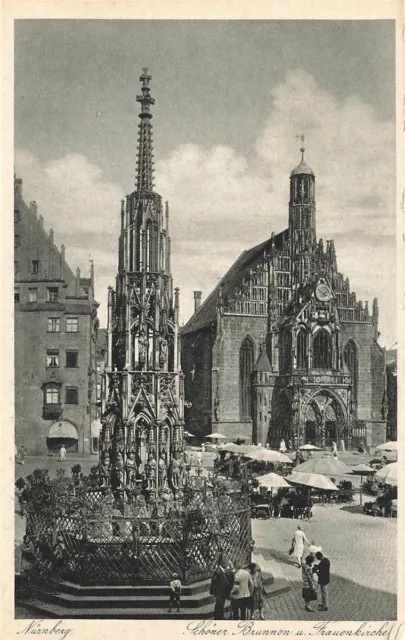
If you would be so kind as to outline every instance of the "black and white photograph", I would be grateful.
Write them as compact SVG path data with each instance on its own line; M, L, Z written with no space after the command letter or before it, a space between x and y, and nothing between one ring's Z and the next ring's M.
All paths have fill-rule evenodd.
M226 628L248 636L287 622L311 623L317 630L344 621L358 622L359 635L387 635L397 619L399 439L397 431L397 271L396 21L392 19L298 19L15 19L14 24L14 156L7 158L14 172L14 532L15 618L22 633L61 633L79 620L182 621L185 635Z

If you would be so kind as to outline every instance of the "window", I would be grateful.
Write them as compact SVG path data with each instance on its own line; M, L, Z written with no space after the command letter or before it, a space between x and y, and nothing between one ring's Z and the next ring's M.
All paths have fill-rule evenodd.
M77 368L78 366L78 351L67 351L66 354L66 368Z
M324 329L321 329L316 335L314 339L313 346L313 367L316 369L332 369L332 343L330 334Z
M49 367L59 367L59 350L47 350L47 362L46 366Z
M344 349L344 360L349 370L351 378L352 386L352 395L354 403L357 405L357 399L358 377L358 366L357 349L355 343L351 340L349 340Z
M65 403L68 404L78 404L78 388L76 387L66 387L65 392Z
M20 290L19 288L15 288L14 293L14 302L20 303Z
M98 402L101 398L101 383L97 383L96 388L96 398Z
M297 369L305 369L307 365L306 354L306 337L305 332L302 330L298 332L297 339Z
M69 332L78 332L78 319L77 317L75 318L67 318L66 321L66 331Z
M49 287L48 290L48 302L57 302L59 298L59 291L57 287Z
M14 261L14 274L16 278L19 274L19 263L18 261Z
M14 211L14 222L17 223L20 221L20 212L18 208L17 207Z
M286 372L290 371L292 362L292 337L290 331L286 331L281 334L280 339L280 352L281 358L280 365L280 369L282 372Z
M250 420L252 411L252 397L251 380L254 363L254 352L252 340L250 338L246 337L241 346L240 353L240 404L241 420Z
M60 332L60 318L48 318L48 332Z
M15 234L14 237L14 247L15 249L20 248L21 244L21 239L19 235L17 234Z
M29 291L29 302L32 303L36 303L37 301L37 288L30 288Z
M31 273L34 274L38 274L39 270L39 261L37 260L32 260L31 265Z
M45 403L50 405L59 404L59 387L56 385L49 385L46 387L45 394Z
M93 452L98 452L99 448L99 438L95 437L93 437L92 440L92 446Z

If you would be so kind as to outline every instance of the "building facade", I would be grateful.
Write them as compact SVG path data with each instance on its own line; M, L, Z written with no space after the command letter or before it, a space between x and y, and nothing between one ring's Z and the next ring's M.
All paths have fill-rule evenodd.
M229 437L245 435L259 442L278 447L281 439L289 440L296 447L308 442L323 446L343 440L346 446L353 446L362 441L370 447L385 441L387 404L384 350L378 344L378 301L374 299L371 312L367 303L358 302L348 280L338 270L334 242L317 239L316 222L315 175L305 162L303 147L301 161L291 174L288 228L242 254L206 300L200 305L200 291L194 315L182 329L182 367L185 377L186 427L200 437L216 430Z
M69 452L85 455L92 452L92 429L96 408L95 375L96 371L97 303L94 299L94 270L92 264L90 278L81 278L79 268L74 275L65 259L65 248L58 249L55 244L53 231L46 232L35 202L31 202L29 206L23 201L22 180L15 178L14 232L14 308L15 330L15 440L17 448L23 445L29 455L41 455L58 450L63 443Z
M141 105L135 190L121 204L121 229L118 245L118 270L115 289L110 286L108 300L107 356L102 389L102 431L100 441L101 468L105 486L111 486L117 499L131 500L142 492L148 501L178 496L184 475L183 446L183 379L180 368L178 320L179 312L179 289L173 289L170 263L169 208L154 189L153 178L152 118L151 107L154 103L149 88L151 77L145 68L141 77L141 94L136 98Z

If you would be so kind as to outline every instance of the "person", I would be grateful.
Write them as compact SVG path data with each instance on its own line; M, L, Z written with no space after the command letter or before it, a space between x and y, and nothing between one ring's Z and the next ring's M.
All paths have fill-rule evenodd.
M66 449L64 445L63 443L60 449L60 456L59 461L62 462L65 460L66 454Z
M20 449L19 456L19 458L20 464L25 465L26 452L23 444Z
M317 601L317 595L315 587L315 583L313 574L312 567L314 560L313 555L309 555L305 558L305 562L302 566L302 578L303 582L302 595L305 605L305 610L311 612L315 611L310 606L311 601Z
M305 534L305 533L300 525L298 525L293 537L292 546L293 544L293 555L295 555L298 563L298 567L302 567L302 559L304 552L304 546L305 542L309 547L309 542Z
M255 618L255 612L258 611L259 613L260 619L264 620L263 607L264 602L263 600L264 588L262 580L262 575L260 566L256 563L251 563L248 567L252 577L253 585L253 593L251 598L250 607L250 616L252 620Z
M345 452L345 443L343 439L342 438L340 442L341 444L341 451L344 452Z
M234 572L231 564L224 558L220 558L218 565L212 577L210 589L210 594L215 597L214 620L224 620L224 612L226 600L229 600L234 580Z
M317 551L315 555L316 559L320 562L314 567L314 573L316 573L318 577L318 582L320 589L322 599L322 603L317 608L322 611L327 611L329 608L328 590L328 586L330 582L330 563L329 559L325 557L321 551Z
M169 612L170 614L172 610L172 606L177 606L177 612L180 612L180 599L182 588L181 582L177 573L172 573L172 579L169 584L170 589Z
M240 620L246 620L246 613L247 609L250 605L250 600L253 594L253 582L251 574L247 569L239 568L235 573L233 585L231 592L231 603L233 620L238 620L240 615Z
M279 448L280 452L285 453L287 449L286 448L286 444L284 439L282 439L280 443L280 447Z
M315 540L312 540L309 546L308 551L309 555L311 555L315 561L315 559L316 553L322 551L322 547L316 544Z
M22 554L21 571L28 577L29 573L32 569L34 565L35 549L34 545L32 541L28 535L24 535L22 543Z
M56 544L53 549L53 569L61 569L65 562L67 556L67 552L63 537L62 535L58 535L56 540Z
M336 442L333 441L332 444L332 452L333 456L337 457L337 446Z

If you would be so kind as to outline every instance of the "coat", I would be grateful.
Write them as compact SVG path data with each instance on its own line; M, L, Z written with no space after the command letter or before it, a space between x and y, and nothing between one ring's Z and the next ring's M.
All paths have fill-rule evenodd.
M221 566L218 566L214 573L211 581L210 594L219 599L229 599L234 579L234 573L232 569L225 569Z
M245 569L239 569L235 575L233 587L231 593L231 598L234 600L251 597L253 593L253 582L252 577L249 571Z
M297 557L302 557L304 552L304 542L306 542L309 546L309 543L305 534L302 530L298 530L296 531L295 531L293 539L294 553Z
M329 584L330 580L330 562L328 558L324 557L314 569L318 576L318 584L321 586L325 586Z

